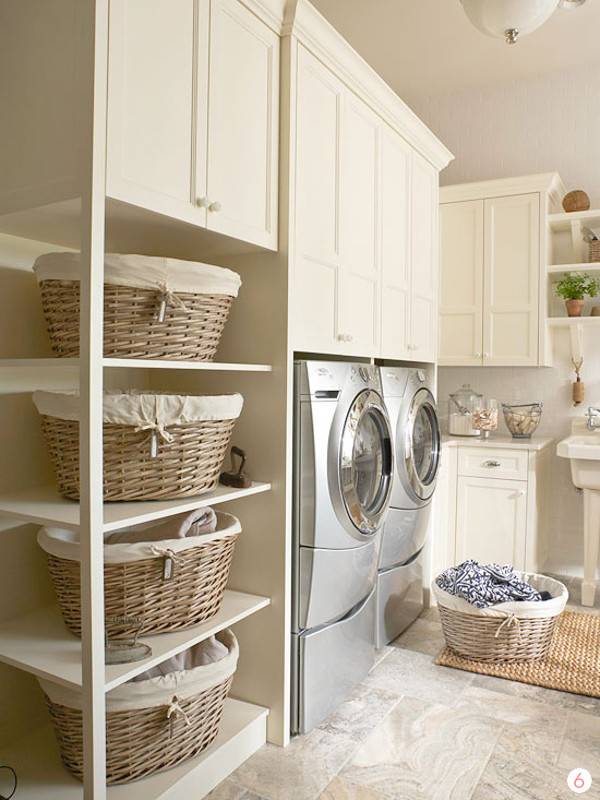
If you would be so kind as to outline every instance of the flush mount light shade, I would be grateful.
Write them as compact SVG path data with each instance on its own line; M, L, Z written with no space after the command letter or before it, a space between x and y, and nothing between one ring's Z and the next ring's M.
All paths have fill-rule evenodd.
M557 8L560 0L460 0L467 16L474 26L483 33L490 36L504 38L510 43L514 43L519 35L525 35L535 30L548 20Z

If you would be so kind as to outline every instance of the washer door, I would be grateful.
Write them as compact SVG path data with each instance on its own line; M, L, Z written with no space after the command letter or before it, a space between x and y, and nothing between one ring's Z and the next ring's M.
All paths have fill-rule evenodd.
M344 508L353 526L363 535L373 535L380 527L388 507L392 485L392 471L393 467L391 426L382 398L377 392L367 389L356 396L347 415L341 436L339 460L339 482Z
M434 397L428 389L422 387L414 394L410 407L402 446L404 450L397 455L404 467L404 477L408 484L406 488L417 500L428 501L434 492L440 459L440 432Z

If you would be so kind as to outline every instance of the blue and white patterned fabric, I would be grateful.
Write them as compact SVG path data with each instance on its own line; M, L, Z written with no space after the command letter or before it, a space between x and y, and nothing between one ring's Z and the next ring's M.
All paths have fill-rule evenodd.
M452 567L446 570L436 578L436 582L439 587L450 594L462 598L477 608L483 608L501 603L515 601L540 601L544 598L534 587L520 578L511 565L500 565L496 564L480 565L476 560L467 560L456 567Z

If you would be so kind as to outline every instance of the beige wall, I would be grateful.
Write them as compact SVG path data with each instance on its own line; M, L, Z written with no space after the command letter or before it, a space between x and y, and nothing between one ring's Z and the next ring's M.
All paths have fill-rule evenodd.
M442 184L448 184L558 170L568 189L585 188L596 207L600 207L600 70L575 70L487 89L482 88L423 98L413 103L414 109L455 154L455 160L442 175ZM571 416L583 414L583 409L573 409L570 399L571 372L566 333L556 338L558 349L555 369L505 368L470 369L462 368L442 368L439 377L439 394L443 409L448 393L467 381L480 391L500 399L542 400L545 405L540 433L559 439L569 431ZM567 463L554 455L552 469L551 544L549 570L581 575L582 555L582 499L572 486ZM583 376L587 386L586 403L600 403L600 347L596 335L588 330L585 341Z

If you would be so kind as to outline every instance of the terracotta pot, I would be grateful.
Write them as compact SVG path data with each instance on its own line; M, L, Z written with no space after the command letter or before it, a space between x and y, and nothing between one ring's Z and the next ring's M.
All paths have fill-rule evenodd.
M584 300L580 299L571 299L565 301L567 312L569 317L577 317L581 316L584 304Z

